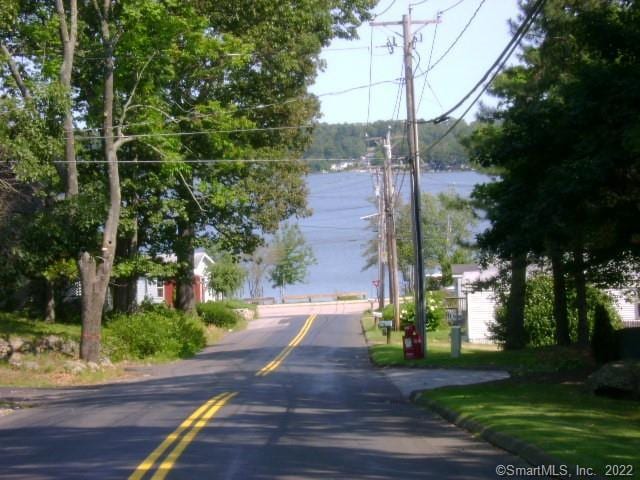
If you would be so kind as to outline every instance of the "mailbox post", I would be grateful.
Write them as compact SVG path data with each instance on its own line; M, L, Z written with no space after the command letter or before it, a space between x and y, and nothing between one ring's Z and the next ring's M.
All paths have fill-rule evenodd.
M393 320L381 320L378 322L378 326L386 333L386 344L390 344L391 331L393 324Z

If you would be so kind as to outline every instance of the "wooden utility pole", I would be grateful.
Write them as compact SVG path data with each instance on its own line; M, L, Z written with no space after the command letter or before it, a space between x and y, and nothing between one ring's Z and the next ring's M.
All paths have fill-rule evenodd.
M400 326L400 311L399 294L398 277L397 246L394 213L394 193L391 178L391 146L390 131L388 131L384 142L383 192L384 204L384 218L386 234L387 258L387 262L389 273L389 282L390 300L394 307L394 329L399 330Z
M410 14L404 15L401 22L371 22L370 26L380 26L403 25L403 43L407 112L409 155L412 176L411 187L412 220L413 232L414 260L414 289L416 317L416 326L419 334L423 340L422 344L423 354L426 346L424 264L422 245L420 170L420 164L418 140L418 132L415 111L414 82L412 60L412 53L415 38L411 30L412 24L426 25L440 22L440 19L412 21Z
M376 170L376 178L375 193L377 202L378 218L378 270L378 284L377 288L378 298L378 307L380 311L384 308L385 290L385 269L386 257L384 241L385 236L383 206L384 199L381 187L380 172Z

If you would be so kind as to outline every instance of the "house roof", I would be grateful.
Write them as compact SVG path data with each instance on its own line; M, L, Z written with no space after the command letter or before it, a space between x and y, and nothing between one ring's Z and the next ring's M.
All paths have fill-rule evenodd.
M452 275L461 275L465 273L466 272L479 271L481 270L481 266L476 264L453 264L452 267Z

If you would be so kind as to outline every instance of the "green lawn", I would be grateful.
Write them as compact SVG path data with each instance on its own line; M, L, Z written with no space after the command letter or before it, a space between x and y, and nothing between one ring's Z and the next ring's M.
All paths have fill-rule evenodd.
M0 337L6 338L10 336L18 336L30 340L39 337L49 335L58 335L76 340L80 340L80 325L75 324L53 323L47 323L26 318L17 314L0 312Z
M519 351L503 351L492 345L482 345L463 343L461 357L452 359L450 352L449 328L444 328L434 332L427 332L427 354L425 359L409 360L404 359L402 347L402 332L392 332L391 343L386 345L386 337L382 335L381 330L374 327L372 317L366 314L363 318L363 327L369 343L372 361L379 366L411 366L434 367L479 368L495 368L508 370L513 374L536 373L546 373L592 367L593 363L589 356L579 349L569 347L563 348L555 347L526 349Z
M450 387L424 392L416 402L423 403L428 399L434 400L470 419L508 435L516 437L535 445L555 457L569 463L594 468L596 473L604 476L606 465L634 465L634 478L640 477L640 406L638 402L597 397L584 392L579 385L508 381L496 383L461 387Z

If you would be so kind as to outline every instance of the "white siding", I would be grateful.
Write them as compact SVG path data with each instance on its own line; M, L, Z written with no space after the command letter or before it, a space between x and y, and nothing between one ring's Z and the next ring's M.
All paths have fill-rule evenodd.
M137 281L137 290L136 299L138 305L145 301L150 301L153 303L162 303L164 300L164 298L157 295L157 284L155 280L151 279L143 278L139 278Z
M480 291L467 294L468 328L468 332L469 342L474 343L490 343L491 341L488 326L495 321L495 301L493 292L489 291Z
M638 301L636 296L620 290L612 290L614 289L606 291L614 300L615 307L623 322L633 322L638 320Z

